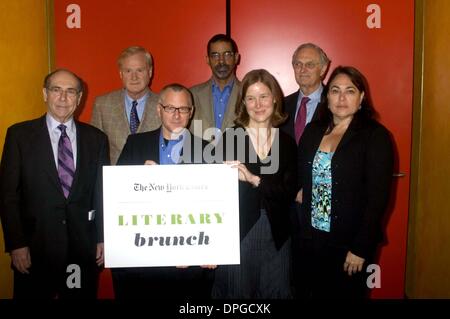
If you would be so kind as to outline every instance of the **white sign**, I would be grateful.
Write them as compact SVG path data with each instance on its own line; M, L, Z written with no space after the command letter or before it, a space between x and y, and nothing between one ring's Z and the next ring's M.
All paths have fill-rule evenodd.
M131 166L104 166L103 172L105 266L110 268L123 267L240 264L240 258L238 183L238 174L237 169L224 164L196 164L191 165L153 165Z

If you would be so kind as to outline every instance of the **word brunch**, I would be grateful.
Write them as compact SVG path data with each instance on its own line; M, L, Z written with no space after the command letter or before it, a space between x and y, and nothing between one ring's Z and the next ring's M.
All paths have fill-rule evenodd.
M176 225L198 225L219 224L223 224L223 213L202 213L179 214L174 213L170 214L136 214L126 215L122 214L118 215L118 225L122 227L139 226L153 226ZM209 245L209 237L204 231L200 231L198 235L184 236L179 235L171 236L144 236L139 233L135 233L135 238L134 243L137 247L158 245L163 246L201 245Z

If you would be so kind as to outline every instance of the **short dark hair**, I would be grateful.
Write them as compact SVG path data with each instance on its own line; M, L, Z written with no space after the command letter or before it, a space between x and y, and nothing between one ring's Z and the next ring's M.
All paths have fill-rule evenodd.
M84 92L84 83L82 79L77 75L73 72L67 69L61 68L59 69L57 69L48 74L44 79L43 87L47 89L49 89L51 80L54 75L60 72L65 72L70 74L73 76L74 76L77 81L77 87L78 93L80 93Z
M207 48L207 55L209 55L211 46L213 43L220 42L225 42L231 44L233 52L235 53L239 51L235 42L230 36L223 34L216 34L208 41Z
M354 115L353 121L362 122L369 120L374 119L376 115L370 95L368 83L364 75L357 69L351 66L337 66L333 71L322 93L322 101L319 106L318 115L318 120L326 124L328 127L327 133L331 132L335 125L333 119L333 115L328 106L328 94L332 81L339 75L343 74L348 76L351 81L359 91L365 93L361 103L361 107Z
M267 86L270 90L275 100L274 107L274 111L271 118L271 124L273 127L277 127L286 120L287 116L283 111L283 103L284 97L280 85L274 76L265 69L257 69L249 72L244 76L236 104L235 111L236 116L235 123L240 126L244 127L248 125L250 119L244 101L249 86L259 82Z

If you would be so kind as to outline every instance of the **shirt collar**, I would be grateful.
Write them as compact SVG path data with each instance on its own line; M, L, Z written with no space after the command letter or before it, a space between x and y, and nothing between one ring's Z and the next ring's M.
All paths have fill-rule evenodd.
M231 89L233 87L235 78L233 75L224 87L224 91L227 88ZM219 89L220 91L220 87L216 82L213 76L212 81L212 85L213 89Z
M310 99L310 101L320 101L321 95L323 90L323 86L324 85L320 84L317 90L316 90L308 96ZM299 100L300 101L304 96L300 89Z
M128 94L126 90L124 88L125 95L125 99L127 104L131 106L134 99L131 98ZM149 93L148 89L145 94L140 98L136 100L138 103L139 106L143 100L144 101Z
M182 132L177 138L172 140L168 140L168 143L178 143L181 141L183 141L188 133L188 131L185 127ZM160 144L163 149L167 146L165 142L165 138L163 137L163 133L162 128L161 126L160 133Z
M66 123L61 123L56 120L48 113L47 112L46 117L47 127L52 131L56 130L61 131L57 128L60 124L64 124L66 126L66 130L67 134L76 132L75 131L75 123L72 116L68 121L64 122Z

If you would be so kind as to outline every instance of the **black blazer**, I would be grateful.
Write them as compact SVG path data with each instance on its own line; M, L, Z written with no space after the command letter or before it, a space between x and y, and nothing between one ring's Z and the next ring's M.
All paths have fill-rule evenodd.
M143 294L147 298L155 298L160 299L173 298L177 299L188 298L209 298L213 273L211 270L198 267L189 267L184 269L180 269L175 267L141 267L139 268L131 268L113 269L113 275L119 271L125 272L125 277L118 277L115 289L124 290L121 294L126 295L126 298L142 298ZM159 145L160 129L152 131L134 134L128 136L126 143L118 159L117 165L144 165L146 160L152 160L159 164ZM182 160L181 164L199 164L203 163L203 159L202 152L207 142L195 136L188 132L181 152ZM139 281L137 282L133 281L136 276L134 273L138 273ZM149 291L148 287L153 287Z
M393 148L390 135L387 129L376 121L358 122L353 120L341 140L333 156L331 164L332 178L332 194L330 244L347 249L356 255L367 259L372 256L377 245L382 239L381 219L386 210L390 194L393 169ZM318 121L307 125L299 143L298 152L299 185L303 190L303 202L301 206L300 223L300 238L312 238L311 213L312 163L327 126Z
M238 130L246 131L241 127L233 127L225 131L216 149L216 156L225 160L238 160L246 165L248 170L261 178L259 186L255 188L249 183L239 181L240 234L242 240L259 218L261 207L266 209L271 226L272 234L277 248L280 248L290 235L290 230L289 207L292 203L296 195L297 171L296 163L297 159L296 152L296 145L294 140L281 130L277 129L277 134L271 149L268 155L272 158L271 163L264 163L259 159L247 133L245 132L244 145L238 142ZM267 169L271 164L277 170L270 174L264 174L263 169ZM233 144L229 144L228 140L234 140ZM277 167L273 164L277 162ZM243 153L237 150L243 150Z
M102 166L109 164L108 140L105 134L92 126L76 121L77 143L77 160L75 174L69 197L65 199L59 180L54 156L46 123L46 116L37 119L16 124L8 128L0 169L0 210L5 242L6 251L29 246L33 267L44 267L48 270L65 267L70 253L71 261L95 263L96 244L103 241L103 220L101 182ZM88 220L88 213L91 209L96 211L94 220Z
M161 127L159 129L147 132L134 134L129 135L125 145L119 157L117 164L120 165L144 165L146 160L152 160L159 164L160 160L159 155L159 140ZM181 153L182 163L186 164L203 163L203 150L207 144L207 142L193 135L188 131ZM190 143L188 148L186 143Z
M294 139L295 139L295 132L294 128L296 109L300 91L297 91L285 97L284 102L284 110L288 117L286 121L280 128L286 133ZM318 113L319 105L323 102L323 98L321 96L321 100L318 104L316 108L311 121L315 121L318 117Z

